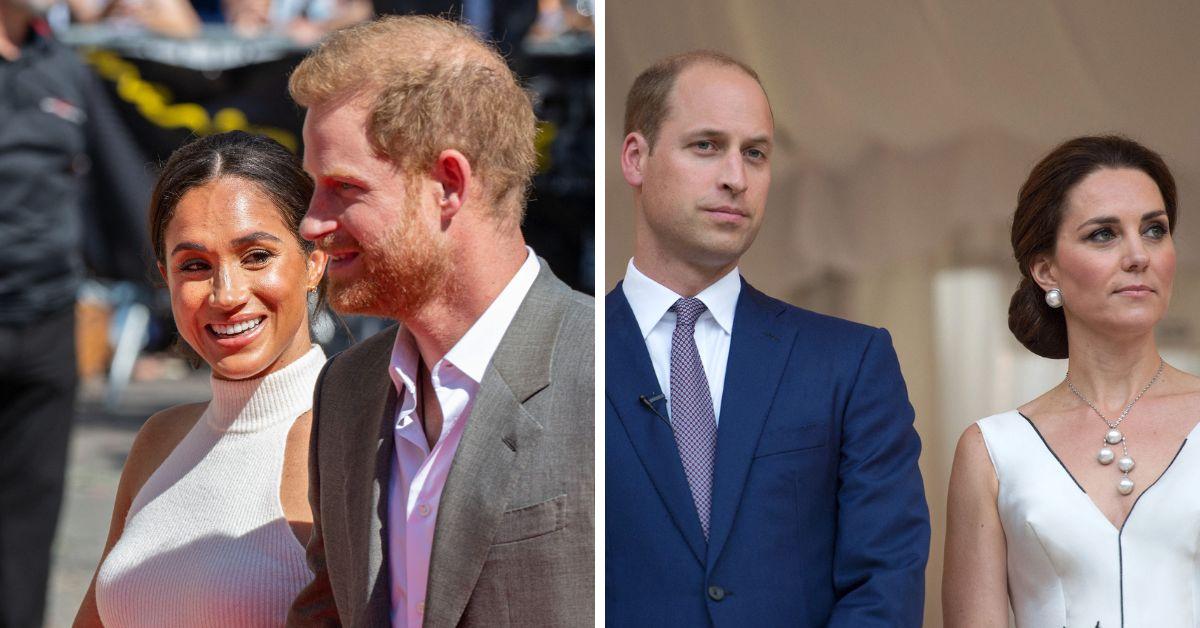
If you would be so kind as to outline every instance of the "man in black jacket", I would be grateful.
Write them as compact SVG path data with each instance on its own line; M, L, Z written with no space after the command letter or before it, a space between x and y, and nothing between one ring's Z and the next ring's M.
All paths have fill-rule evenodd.
M42 626L51 547L62 499L67 447L76 386L74 305L84 266L82 251L86 219L82 210L89 185L99 174L92 166L109 162L92 152L106 142L96 136L98 120L112 117L112 108L97 109L98 83L72 51L54 42L41 14L45 0L0 0L0 628ZM143 170L134 167L135 176L104 182L102 193L146 187ZM128 256L137 264L143 239L136 230L105 263ZM123 214L119 222L109 215L104 222L124 225L129 217Z

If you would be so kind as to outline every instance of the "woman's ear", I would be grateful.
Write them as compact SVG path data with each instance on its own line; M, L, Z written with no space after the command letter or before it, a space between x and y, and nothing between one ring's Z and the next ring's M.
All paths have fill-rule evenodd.
M306 283L306 289L309 290L315 289L319 285L324 274L328 259L326 252L315 247L307 256Z
M1059 288L1059 282L1057 278L1057 269L1054 264L1052 256L1048 254L1040 254L1034 259L1029 268L1031 278L1045 291L1055 288Z

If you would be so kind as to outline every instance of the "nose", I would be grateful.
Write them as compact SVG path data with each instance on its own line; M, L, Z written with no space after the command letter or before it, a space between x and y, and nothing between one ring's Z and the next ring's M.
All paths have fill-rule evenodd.
M1145 244L1140 238L1126 238L1126 246L1123 252L1122 265L1123 269L1128 272L1135 272L1144 270L1148 267L1150 260L1149 253Z
M232 269L227 265L222 265L213 276L213 284L210 296L210 301L213 305L223 309L231 309L246 303L249 297L248 283L239 269Z
M306 214L300 224L300 235L310 241L316 242L337 229L336 214L322 198L321 191L315 191Z
M732 195L736 196L745 192L748 186L746 174L746 167L741 153L736 151L731 151L729 156L723 161L720 176L720 184L722 188L729 191Z

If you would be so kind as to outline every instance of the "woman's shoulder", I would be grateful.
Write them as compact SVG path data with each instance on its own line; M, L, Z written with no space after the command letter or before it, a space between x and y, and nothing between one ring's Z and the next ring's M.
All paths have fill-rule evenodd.
M964 433L964 437L968 432L974 431L978 433L981 440L987 440L994 434L1022 428L1027 420L1021 408L1016 408L987 416L979 419L970 425Z
M982 418L967 426L961 434L956 447L954 464L957 466L986 467L990 470L995 464L995 448L1004 447L1007 442L1021 442L1022 430L1027 430L1027 420L1018 408Z
M172 449L194 426L208 405L208 402L197 402L170 407L155 413L149 417L140 429L135 439L135 444L141 444L143 448L157 449L164 445L169 443Z
M125 474L139 486L155 471L195 425L207 406L208 402L201 402L174 406L160 411L150 416L139 430L135 438L125 465Z
M1166 388L1171 392L1176 394L1191 395L1200 395L1200 376L1179 369L1172 366L1169 374L1171 382Z

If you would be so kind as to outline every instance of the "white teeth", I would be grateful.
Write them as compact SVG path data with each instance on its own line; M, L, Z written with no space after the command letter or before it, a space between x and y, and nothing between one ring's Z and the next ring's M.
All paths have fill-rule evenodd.
M258 326L266 317L260 317L255 319L241 322L231 325L226 325L212 324L210 325L215 332L222 335L236 335L254 328Z

